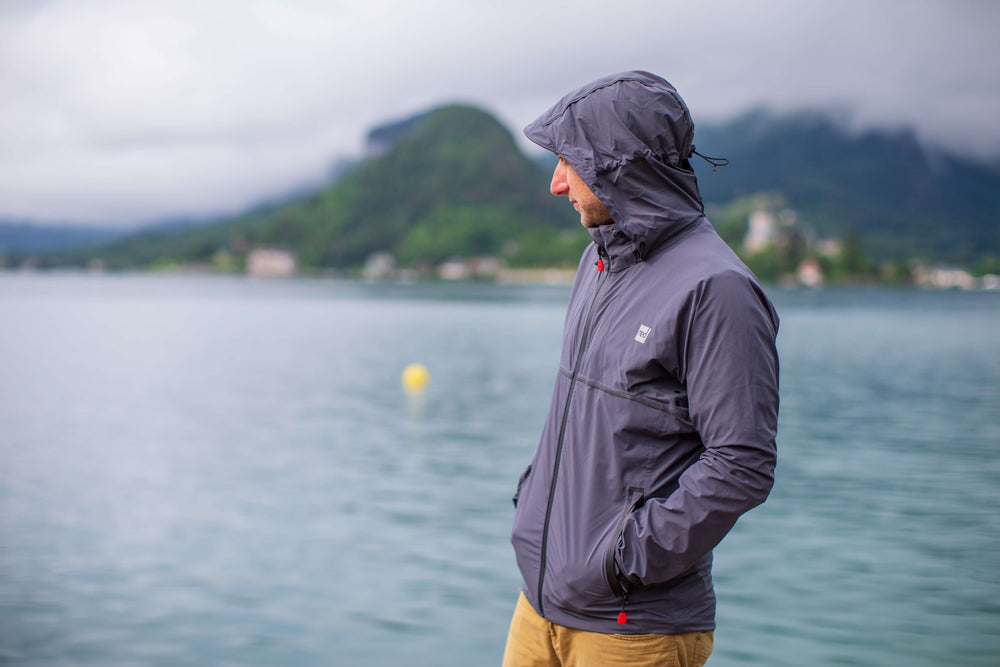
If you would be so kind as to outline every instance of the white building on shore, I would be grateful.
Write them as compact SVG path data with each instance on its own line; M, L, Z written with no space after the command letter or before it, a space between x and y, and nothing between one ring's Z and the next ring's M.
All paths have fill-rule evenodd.
M247 256L246 269L247 274L254 277L287 277L295 275L297 271L297 263L294 255L290 250L272 247L262 247L251 250Z

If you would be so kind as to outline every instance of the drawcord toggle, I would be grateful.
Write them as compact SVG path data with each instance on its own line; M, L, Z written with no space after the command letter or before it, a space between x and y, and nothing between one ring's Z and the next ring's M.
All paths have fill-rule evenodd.
M729 163L728 159L719 157L711 157L703 155L697 152L694 145L692 143L691 150L691 154L696 155L712 165L714 173L719 166L727 166Z
M618 617L617 621L619 625L625 625L627 621L627 617L626 615L625 608L628 603L629 599L629 595L628 591L625 591L622 596L621 608Z
M597 268L599 272L603 272L604 270L604 264L603 259L599 258L596 263Z

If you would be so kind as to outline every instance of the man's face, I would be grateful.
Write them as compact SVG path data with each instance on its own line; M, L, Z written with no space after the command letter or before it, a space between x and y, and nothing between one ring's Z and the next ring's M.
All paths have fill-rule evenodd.
M605 207L596 196L575 172L565 159L559 156L559 162L554 171L550 187L552 194L559 196L567 196L574 207L580 213L582 226L590 228L608 224L613 222Z

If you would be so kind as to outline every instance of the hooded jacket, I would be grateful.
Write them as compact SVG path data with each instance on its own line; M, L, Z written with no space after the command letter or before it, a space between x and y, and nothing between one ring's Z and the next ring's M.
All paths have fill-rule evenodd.
M777 314L753 275L724 243L706 219L690 158L694 125L685 104L668 81L639 71L610 76L572 92L524 129L528 139L564 158L606 207L613 223L590 229L594 242L584 251L573 286L565 322L562 353L548 415L534 457L518 483L512 541L524 581L523 592L535 610L552 623L603 633L672 633L714 629L715 601L711 576L712 551L741 514L764 501L773 483L778 402Z

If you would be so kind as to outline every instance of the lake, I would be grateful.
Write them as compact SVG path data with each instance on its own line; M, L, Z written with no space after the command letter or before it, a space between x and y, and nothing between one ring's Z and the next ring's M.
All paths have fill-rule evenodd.
M520 581L509 540L513 489L537 442L555 374L568 287L474 284L371 284L315 279L271 281L219 277L9 274L0 274L0 663L31 665L498 665ZM1000 294L849 289L810 292L770 289L780 315L781 405L777 482L768 502L745 516L716 551L718 630L711 665L997 665L1000 650ZM428 366L432 381L420 397L403 392L399 374L412 361Z

